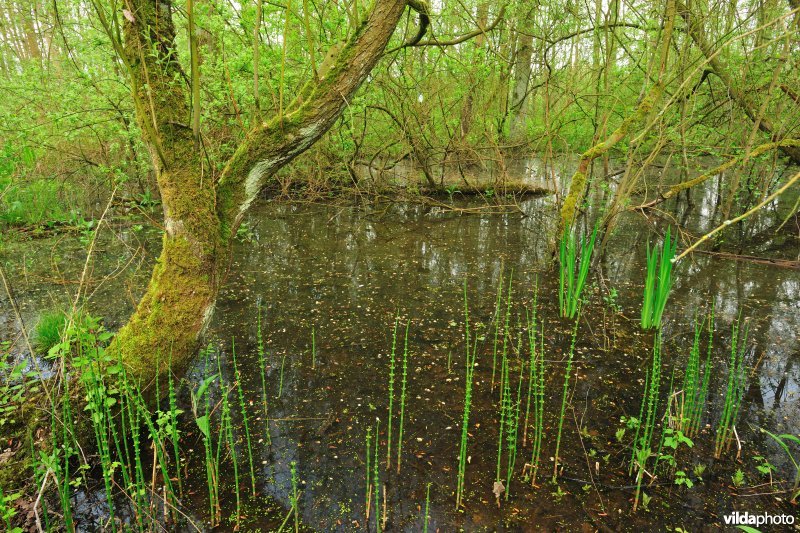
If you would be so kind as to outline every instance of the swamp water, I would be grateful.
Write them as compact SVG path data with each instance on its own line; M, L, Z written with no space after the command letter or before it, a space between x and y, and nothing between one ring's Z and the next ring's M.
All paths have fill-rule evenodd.
M182 385L182 454L188 474L184 510L201 527L208 515L202 438L191 414L189 391L219 366L228 387L235 381L230 348L233 341L249 420L258 497L249 499L249 475L235 388L231 391L242 491L242 530L275 530L282 522L292 498L291 462L296 463L302 523L320 531L375 530L374 496L369 524L365 518L367 431L380 419L379 471L381 516L386 508L386 531L422 531L429 483L428 531L628 530L715 529L732 510L795 514L786 492L775 495L754 457L763 456L778 468L774 481L792 479L795 473L780 446L757 429L795 434L799 432L800 271L785 267L798 259L796 218L773 235L796 198L784 198L743 226L728 230L720 255L696 254L678 264L664 322L663 370L657 439L673 373L680 384L694 333L694 320L715 303L716 327L708 402L693 449L681 448L675 459L695 485L686 489L664 475L644 482L649 508L630 513L636 481L628 474L632 430L617 438L621 417L638 416L652 351L652 333L641 332L638 322L647 242L674 220L696 237L714 228L717 183L664 204L647 219L635 212L625 214L590 276L579 326L563 426L558 483L551 483L555 442L572 322L558 317L558 271L552 266L551 251L555 221L550 197L520 199L518 208L503 214L452 211L429 205L388 204L351 207L267 202L251 212L207 337L209 370L200 356ZM519 369L516 341L538 279L538 316L544 327L546 374L542 463L535 488L521 477L522 466L531 459L531 441L523 445L521 427L515 473L498 507L492 489L496 478L500 388L491 381L497 287L512 276L510 371L512 389L516 395ZM147 277L158 243L157 233L120 226L114 239L105 238L91 272L93 279L114 276L89 286L91 310L113 327L127 316ZM83 267L83 245L70 239L34 241L7 263L24 319L32 324L40 311L66 299ZM736 430L742 447L737 461L737 443L718 460L713 459L714 440L726 386L731 326L740 315L750 321L745 362L749 377ZM478 336L463 510L454 509L464 392L464 287L465 279L473 339ZM391 469L386 469L387 390L393 325L399 312L398 355L402 355L403 325L409 320L407 385L400 473L396 470L399 423L401 360L396 365ZM219 480L224 529L232 529L235 506L232 465L226 460ZM263 409L258 349L258 308L261 312L267 383L269 446ZM749 254L788 260L782 266L725 256L736 251L743 242ZM0 324L4 338L15 338L14 316L4 303ZM731 478L741 468L745 484L736 489ZM455 199L462 208L481 204ZM503 480L507 457L503 442ZM93 527L87 512L85 528Z

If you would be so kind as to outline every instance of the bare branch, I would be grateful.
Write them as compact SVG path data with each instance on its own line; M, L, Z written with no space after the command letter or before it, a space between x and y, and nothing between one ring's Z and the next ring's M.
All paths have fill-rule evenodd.
M425 41L421 41L424 31L420 33L413 39L387 52L387 55L407 47L438 46L453 46L467 41L480 35L488 33L494 29L504 17L506 7L503 3L497 16L494 21L485 28L481 27L471 32L449 40L440 40L433 38ZM420 18L420 30L422 30L422 15Z

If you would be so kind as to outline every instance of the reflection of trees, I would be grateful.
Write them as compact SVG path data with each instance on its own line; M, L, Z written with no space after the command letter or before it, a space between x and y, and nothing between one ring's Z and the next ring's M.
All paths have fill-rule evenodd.
M541 214L547 199L531 199L520 203L529 216L524 219L515 214L473 217L413 206L392 206L391 216L377 220L352 209L271 207L278 217L256 219L254 227L259 246L248 246L232 275L232 283L247 279L254 292L275 303L267 314L274 349L307 357L311 323L316 324L318 345L325 352L325 363L313 373L287 356L283 400L271 403L271 416L276 418L342 416L341 426L353 426L336 435L315 433L320 421L274 423L272 427L273 458L260 449L264 479L274 479L269 489L281 501L288 502L289 462L295 460L305 482L303 514L310 524L325 525L331 516L343 516L338 502L362 502L364 424L374 422L375 412L366 409L370 402L385 412L383 381L375 377L384 371L385 358L377 359L390 345L392 316L398 307L420 327L411 337L416 349L442 334L440 357L451 347L456 358L461 336L445 331L446 320L462 320L461 284L467 276L475 321L491 315L502 263L506 275L515 267L515 296L527 300L532 284L528 272L551 261L549 247L556 220ZM776 428L780 408L789 414L785 396L798 387L797 342L790 333L798 329L798 317L782 307L798 293L798 277L791 271L697 254L679 265L665 325L676 339L690 334L696 311L702 313L714 298L717 310L716 359L710 398L717 398L724 385L730 324L742 310L762 327L751 328L750 341L757 357L767 353L747 393L746 406L773 408L773 413L763 418L758 409L743 410L741 416L767 428ZM618 289L629 318L637 314L644 275L644 246L650 236L638 214L627 213L598 259L599 273ZM693 191L694 205L682 197L665 204L679 223L703 228L716 203L716 193L710 181L709 187ZM228 294L217 315L239 327L253 319L253 308L243 311L240 292ZM551 305L558 276L540 275L540 306ZM620 362L608 358L585 370L596 375L621 373ZM400 486L425 486L425 474L409 467ZM581 231L589 232L595 211L581 218ZM350 517L363 521L363 506L353 503ZM447 415L431 407L425 415L432 421ZM686 353L672 351L681 365ZM273 373L270 386L277 388L277 373ZM280 355L272 355L272 363L280 365ZM401 500L389 494L393 506ZM716 422L717 405L710 405ZM781 337L785 345L773 344Z

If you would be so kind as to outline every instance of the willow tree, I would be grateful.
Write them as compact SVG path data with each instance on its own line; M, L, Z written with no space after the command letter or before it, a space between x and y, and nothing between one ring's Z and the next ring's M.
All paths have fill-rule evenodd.
M94 7L122 62L129 72L136 116L150 153L161 197L164 217L162 249L145 292L129 322L118 332L110 349L144 385L158 378L169 353L174 368L185 369L208 322L231 257L233 238L247 211L277 171L307 149L331 127L380 58L407 6L420 14L419 33L414 37L418 42L428 24L427 5L417 0L377 0L333 61L301 90L295 99L275 117L255 124L216 177L211 174L201 150L196 147L190 91L197 77L187 84L179 63L175 40L176 31L171 0L125 0L120 13L108 13L100 0L93 0Z

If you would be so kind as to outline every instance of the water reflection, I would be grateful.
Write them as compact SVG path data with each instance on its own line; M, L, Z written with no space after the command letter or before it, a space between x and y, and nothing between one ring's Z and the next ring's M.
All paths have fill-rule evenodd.
M563 481L571 494L556 503L548 486L535 491L515 483L513 505L496 509L491 492L496 446L489 341L482 345L473 422L467 479L469 491L466 513L453 513L453 491L463 388L463 283L466 278L472 321L490 324L500 277L515 272L515 320L524 318L523 305L531 302L534 278L538 278L553 375L547 386L555 398L568 332L557 316L556 276L551 269L551 246L556 220L550 197L521 199L519 212L474 216L416 204L351 208L266 203L254 209L248 219L252 241L239 244L229 280L222 292L208 340L217 348L227 384L234 378L227 350L234 338L256 439L266 439L257 358L256 306L264 304L271 446L256 446L259 489L288 507L291 484L289 463L296 460L302 481L302 520L321 530L347 530L365 525L365 431L379 419L386 425L386 374L394 315L411 320L409 386L402 474L380 471L386 483L390 526L396 530L419 531L427 483L432 482L431 527L476 529L502 527L516 531L535 521L547 527L577 528L593 521L585 509L599 507L594 495L581 492L582 483ZM679 265L665 323L667 365L685 360L696 315L713 304L717 315L716 366L707 422L714 424L721 409L720 391L727 376L726 350L732 323L741 316L750 318L750 363L759 362L746 396L741 433L748 459L757 451L788 472L787 460L775 443L764 439L754 428L793 433L800 431L797 404L799 388L800 273L796 270L709 254L696 254ZM599 436L580 442L574 424L567 429L565 460L567 477L586 479L585 445L614 458L602 464L603 482L617 487L630 484L619 465L624 461L612 441L619 416L636 412L649 350L636 328L647 241L676 220L683 227L682 245L714 228L720 216L720 180L709 180L705 187L670 200L650 214L624 213L601 258L592 286L618 290L618 303L631 320L615 317L601 306L602 294L595 290L582 327L575 392L576 418L585 417L587 430ZM33 325L40 310L68 300L69 288L53 281L51 264L57 264L61 279L76 279L84 263L80 243L64 240L54 261L48 240L37 242L9 262L25 322ZM155 231L142 235L120 228L123 241L107 238L93 266L96 278L117 270L120 264L141 257L141 270L108 280L90 295L90 307L113 325L124 320L144 282L159 240ZM786 196L746 224L727 231L717 251L791 259L797 258L797 236L785 228L772 237L797 198ZM696 526L737 504L720 494L718 479L700 487L660 518L666 523L684 523L686 507L696 514ZM602 496L614 519L629 509L627 490L605 491ZM4 300L0 326L4 338L14 338L17 326ZM532 179L545 174L539 162L518 171ZM317 365L311 369L311 328L316 331ZM200 360L188 378L195 381L204 373ZM568 163L552 175L568 175ZM582 229L588 232L590 220L581 218Z

